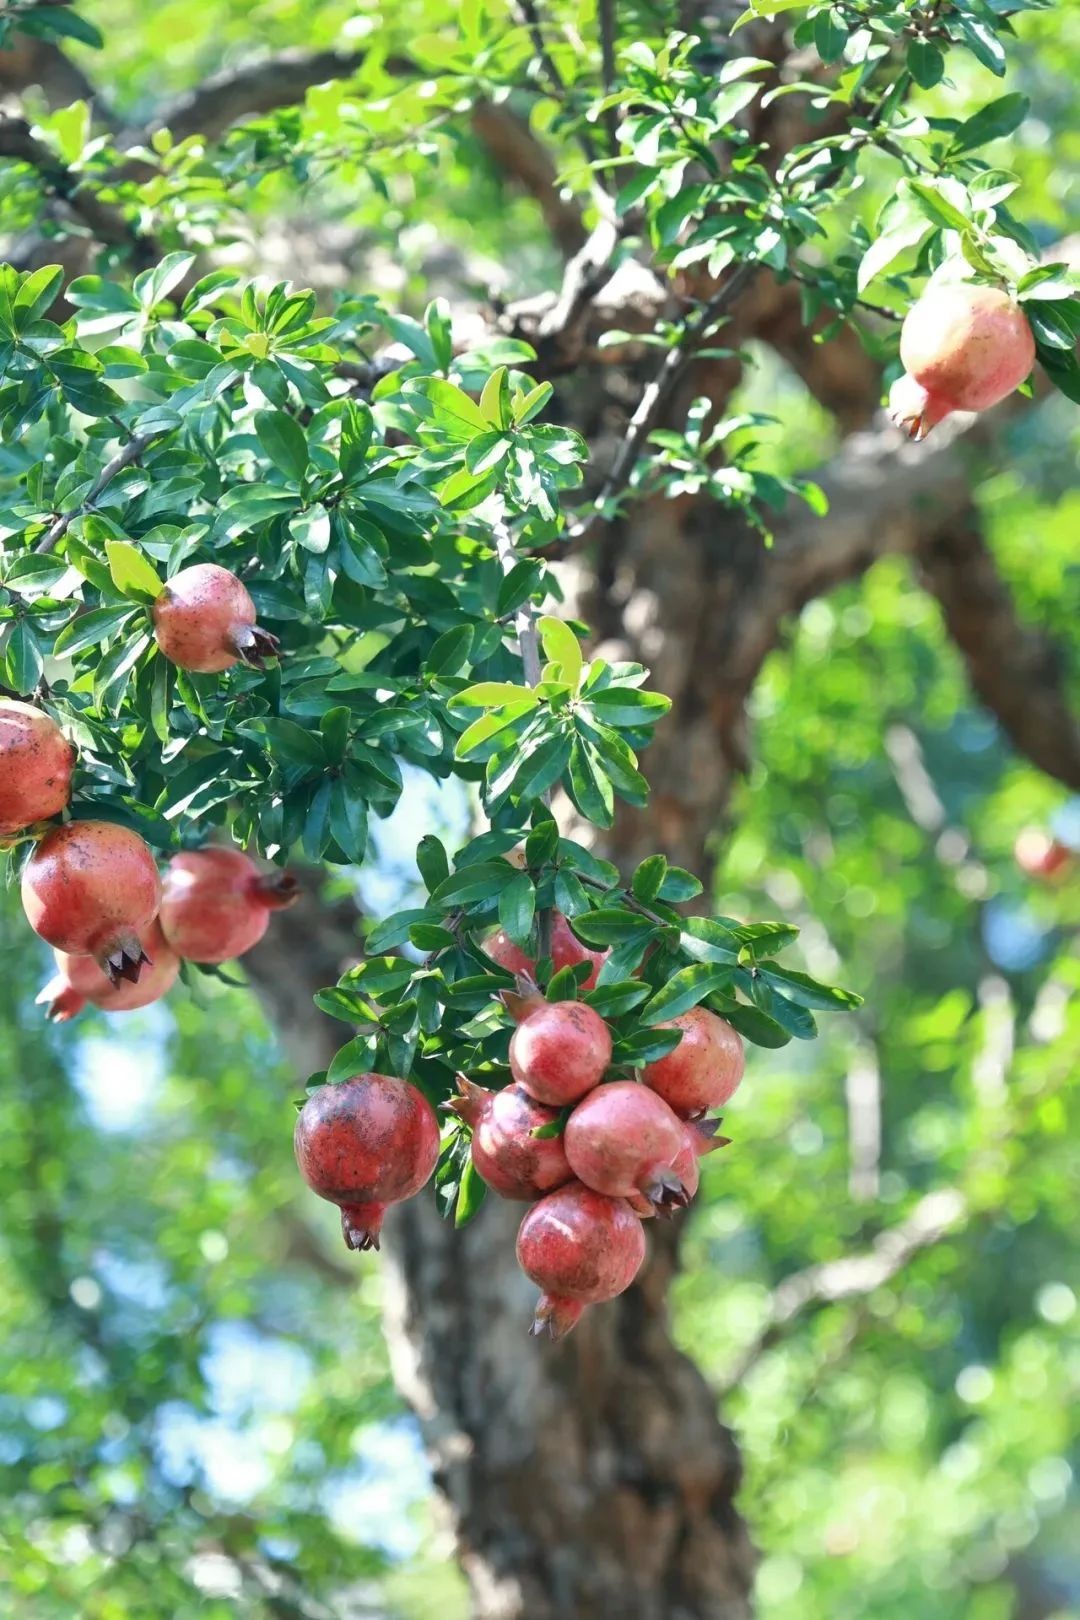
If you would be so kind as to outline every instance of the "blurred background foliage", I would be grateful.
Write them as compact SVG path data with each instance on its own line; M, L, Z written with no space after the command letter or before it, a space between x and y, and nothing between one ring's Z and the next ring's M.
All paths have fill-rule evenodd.
M736 1145L708 1163L673 1302L678 1337L720 1389L746 1463L741 1505L762 1556L756 1593L762 1620L1061 1620L1080 1615L1080 1156L1080 975L1075 952L1080 880L1034 885L1012 858L1016 833L1067 812L1063 791L1016 758L970 696L959 658L907 565L891 560L804 612L754 693L755 764L718 836L718 909L800 921L807 968L867 996L857 1019L826 1021L814 1046L759 1053L726 1121ZM48 1030L32 1000L48 969L6 895L0 920L0 1187L0 1612L14 1620L122 1620L465 1615L463 1588L433 1514L417 1430L393 1393L379 1328L382 1281L377 1262L340 1254L334 1213L304 1193L291 1158L293 1076L251 994L204 981L145 1013ZM306 283L467 300L483 288L523 293L550 280L551 250L532 203L506 192L467 132L401 142L425 117L372 64L370 94L357 116L380 155L341 160L315 181L283 170L234 198L237 243L225 252ZM366 3L92 0L107 48L82 55L114 106L133 120L221 67L285 47L414 48L453 16L451 0ZM996 555L1025 615L1048 626L1080 669L1076 410L1060 401L1012 424L977 494ZM1080 202L1075 86L1080 65L1080 4L1022 16L1009 85L1032 96L1035 111L999 154L1024 180L1022 216L1045 242L1076 227ZM869 1293L817 1300L767 1335L776 1286L792 1273L870 1251L869 1233L944 1189L954 1190L951 1225ZM742 403L773 412L777 470L810 472L831 447L832 426L774 358L754 373ZM439 809L423 802L387 834L369 895L385 911L408 880L409 849ZM935 97L953 113L986 88L973 66ZM303 115L333 127L342 116L336 86Z

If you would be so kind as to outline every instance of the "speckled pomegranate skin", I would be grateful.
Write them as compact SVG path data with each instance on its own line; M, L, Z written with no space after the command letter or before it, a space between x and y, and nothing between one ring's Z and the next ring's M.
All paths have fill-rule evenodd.
M481 1178L499 1195L512 1200L533 1200L573 1179L561 1137L537 1138L530 1133L559 1119L558 1111L536 1101L521 1087L516 1084L494 1093L485 1093L475 1113L471 1150L472 1161Z
M265 872L241 850L212 845L197 851L184 851L173 857L165 873L159 918L166 939L181 958L200 963L220 963L240 956L257 944L266 931L273 910L290 903L296 896L296 882L283 872Z
M673 1167L685 1145L685 1125L656 1093L632 1080L601 1085L578 1104L567 1122L564 1134L565 1154L576 1177L588 1187L607 1196L625 1198L640 1194L655 1204L664 1204L673 1193L676 1201L686 1202L685 1189Z
M516 1252L522 1271L543 1290L532 1329L536 1333L547 1330L553 1338L562 1337L574 1327L586 1305L614 1298L630 1285L644 1261L646 1247L642 1224L624 1200L605 1197L575 1181L545 1196L526 1213L518 1233Z
M319 1196L341 1207L346 1245L357 1248L376 1247L385 1207L413 1196L426 1184L435 1167L439 1150L439 1125L434 1111L421 1092L404 1080L365 1072L338 1084L322 1086L311 1095L297 1118L294 1135L295 1158L306 1182Z
M509 1058L512 1077L534 1098L555 1108L575 1102L597 1085L611 1061L612 1045L609 1028L591 1006L578 1002L542 1003L518 1025L510 1041Z
M593 951L576 939L565 916L556 910L551 913L551 954L554 971L588 961L593 964L582 989L594 988L601 968L609 955L608 951ZM486 941L483 948L488 956L512 973L535 977L536 962L500 929Z
M51 716L32 705L13 700L2 700L0 704L0 837L10 837L24 828L61 813L69 802L75 751Z
M181 668L196 673L217 673L232 667L241 657L231 637L237 627L250 628L256 624L256 610L247 589L235 575L215 564L197 564L176 574L153 604L155 638L162 653Z
M171 989L179 974L181 961L165 940L156 921L138 936L151 965L144 967L135 985L122 980L114 985L90 956L73 956L60 951L55 952L57 975L38 997L38 1001L47 1003L50 1020L63 1023L76 1015L87 1001L109 1013L129 1012L149 1005L160 999Z
M744 1075L745 1055L741 1038L727 1021L705 1008L698 1007L656 1027L662 1029L678 1029L683 1033L680 1042L669 1054L646 1067L643 1072L644 1083L665 1100L673 1111L684 1119L692 1118L726 1103L738 1088Z
M138 950L138 935L154 921L162 888L151 850L136 833L115 823L75 820L53 830L42 839L23 871L22 901L32 928L53 947L73 955L91 955L101 964L116 949L126 948L129 942Z

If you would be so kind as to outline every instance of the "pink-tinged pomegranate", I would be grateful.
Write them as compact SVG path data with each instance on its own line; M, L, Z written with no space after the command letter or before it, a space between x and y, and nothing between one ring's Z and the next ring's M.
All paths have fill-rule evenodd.
M564 1133L565 1154L576 1177L588 1187L607 1196L646 1202L656 1211L683 1206L690 1200L684 1179L686 1138L685 1125L656 1093L636 1082L628 1081L600 1085L579 1103L569 1118Z
M459 1075L457 1084L461 1095L446 1106L469 1123L472 1131L471 1154L473 1165L485 1183L503 1198L531 1201L573 1179L560 1136L538 1137L533 1132L554 1123L559 1117L558 1111L535 1101L522 1087L513 1084L499 1091L489 1091Z
M166 871L159 916L164 935L181 958L200 963L219 963L239 957L254 946L266 932L272 911L291 905L299 896L298 882L291 874L274 869L266 872L240 849L212 845L196 851L184 851L172 858Z
M591 970L582 988L594 989L601 968L609 955L609 951L593 951L577 940L566 917L558 909L551 912L550 948L554 971L584 962L592 962ZM536 962L500 929L485 942L483 948L489 957L515 975L524 974L535 978Z
M2 700L0 704L0 838L10 838L23 829L61 813L69 802L75 751L51 716L34 706L14 700Z
M189 672L212 673L223 671L241 661L260 669L266 659L278 655L278 639L257 625L255 607L245 586L234 574L216 564L198 564L176 573L153 604L155 638L164 657Z
M672 1165L672 1170L681 1180L689 1198L693 1198L697 1193L700 1182L700 1158L729 1144L730 1139L717 1134L721 1121L717 1118L683 1122L684 1139L683 1146Z
M92 957L110 981L138 982L142 965L149 960L139 939L157 914L162 888L152 852L138 834L118 824L96 821L78 821L54 829L41 840L23 871L22 900L30 925L48 943L70 955Z
M524 1272L542 1291L531 1330L534 1335L546 1331L556 1340L573 1330L586 1306L616 1297L628 1287L640 1269L645 1256L645 1240L641 1224L625 1200L606 1197L574 1181L542 1198L526 1213L519 1230L516 1249L518 1261Z
M338 1084L320 1086L308 1099L297 1119L293 1141L298 1164L305 1181L319 1196L340 1207L344 1239L349 1249L378 1249L385 1208L410 1198L427 1184L439 1155L439 1125L434 1111L421 1092L404 1080L366 1072Z
M644 1068L643 1077L645 1084L665 1100L673 1111L684 1119L696 1117L727 1102L737 1089L743 1077L745 1061L742 1039L727 1021L701 1006L656 1027L663 1029L678 1029L683 1033L680 1042L670 1053Z
M1034 337L1022 309L1000 288L958 282L929 288L908 313L901 332L900 356L906 371L890 392L890 416L914 440L922 440L951 411L985 411L1015 390L1028 376L1036 359Z
M1074 863L1073 851L1049 834L1038 828L1025 828L1018 836L1014 845L1014 856L1018 866L1027 876L1043 881L1059 881Z
M160 999L171 989L180 971L181 960L168 945L156 921L140 933L140 942L150 964L143 969L136 984L123 981L113 983L90 956L73 956L60 951L55 951L57 973L38 995L37 1002L46 1006L46 1016L53 1022L65 1022L76 1016L88 1002L107 1012L128 1012L144 1007Z
M548 1003L539 998L521 998L523 1016L511 1039L509 1053L510 1068L514 1079L531 1097L556 1109L575 1102L597 1085L611 1061L612 1043L609 1028L591 1006L576 1002Z

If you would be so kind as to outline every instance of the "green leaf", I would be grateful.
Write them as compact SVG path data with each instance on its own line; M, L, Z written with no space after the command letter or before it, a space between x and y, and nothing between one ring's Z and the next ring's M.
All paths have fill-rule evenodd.
M934 185L923 181L907 180L908 191L915 197L929 220L934 224L961 231L969 230L971 221L962 211L945 197Z
M327 1072L327 1084L340 1083L370 1070L373 1059L376 1035L373 1033L356 1036L339 1049L335 1055Z
M924 215L909 214L877 236L863 256L859 266L856 288L861 292L907 249L914 246L924 238L932 227L932 222Z
M635 898L644 904L648 904L660 896L668 870L667 860L661 853L646 858L637 868L631 882L631 889Z
M590 743L576 736L570 747L567 790L574 805L585 818L596 826L607 827L612 824L614 801L612 785L599 760L596 751Z
M603 724L626 729L651 726L671 709L671 700L662 694L627 687L613 686L589 695L588 701L598 720Z
M716 991L726 989L732 983L732 969L719 964L696 963L678 971L656 993L643 1010L641 1017L644 1022L653 1024L674 1018L698 1005Z
M1007 67L1005 52L993 28L979 17L960 13L955 16L955 24L978 61L998 77L1004 77Z
M448 677L455 675L468 664L474 638L474 628L470 623L456 626L439 637L433 645L424 663L424 670L427 675Z
M579 642L572 629L564 621L545 615L538 620L538 626L547 660L558 667L559 673L558 677L576 691L579 684L583 666L583 658Z
M325 712L321 718L320 725L324 749L328 763L336 766L344 762L347 753L352 714L348 706L337 706Z
M433 834L428 834L421 839L417 847L416 860L421 877L429 891L435 890L449 876L449 861L445 848L440 840Z
M23 696L33 692L44 671L44 661L40 645L32 625L25 618L17 622L11 630L4 648L3 664L5 683Z
M331 533L331 523L329 514L323 505L316 503L305 510L294 515L289 521L289 531L298 544L314 556L324 556L329 548Z
M949 157L974 150L993 140L1012 134L1025 119L1030 109L1029 99L1022 94L1012 93L993 101L963 123L953 136L949 149Z
M508 428L511 424L510 394L507 368L501 365L490 376L484 386L479 403L479 410L484 419L498 429Z
M554 889L556 906L567 918L574 918L585 913L591 909L587 891L582 883L573 873L560 869L556 875Z
M297 421L284 410L261 410L256 413L254 419L256 434L263 449L270 460L290 480L299 485L305 477L309 462L309 453L305 434Z
M432 903L445 909L451 909L462 904L495 896L518 875L508 862L496 860L478 862L459 869L441 883L431 894Z
M826 9L819 11L814 18L814 43L819 56L824 63L830 64L838 60L843 53L847 41L849 30L842 12L831 6Z
M450 709L471 708L501 708L509 704L534 708L540 702L534 691L528 687L508 682L478 682L455 695L449 701Z
M135 610L127 606L94 609L80 613L59 632L52 648L56 655L64 654L70 657L90 646L103 646L115 633L133 621Z
M304 824L302 840L304 850L310 859L317 861L322 857L329 835L329 821L330 801L333 782L328 777L318 785L311 799Z
M44 317L58 295L64 276L63 267L56 265L46 265L28 274L21 283L14 299L14 309L18 318L16 324L20 330Z
M604 907L574 919L574 932L587 944L593 946L603 946L648 938L656 932L656 927L650 920L633 911L619 907Z
M153 602L161 595L164 585L152 565L139 549L126 541L107 540L104 545L111 577L115 586L123 595L141 602Z
M330 832L346 858L357 865L362 861L366 852L368 823L368 811L366 802L349 780L347 774L333 780L330 798L329 817Z
M908 46L907 55L907 67L917 85L924 89L931 89L940 82L944 75L945 59L941 50L932 42L920 39L912 39Z
M758 970L758 977L772 987L779 990L790 1000L806 1008L828 1011L852 1011L863 1005L863 998L855 993L822 984L801 972L769 965Z
M476 1170L470 1157L465 1163L462 1170L455 1207L454 1222L455 1228L461 1229L477 1214L487 1195L487 1186Z
M499 895L499 921L502 928L512 941L523 948L527 946L535 912L536 894L533 883L526 872L520 872L510 883L503 887Z
M669 865L658 893L658 899L668 903L677 903L694 899L703 892L703 885L697 877L685 869Z
M1025 313L1039 346L1071 352L1076 346L1077 338L1072 326L1057 304L1031 301L1025 304Z

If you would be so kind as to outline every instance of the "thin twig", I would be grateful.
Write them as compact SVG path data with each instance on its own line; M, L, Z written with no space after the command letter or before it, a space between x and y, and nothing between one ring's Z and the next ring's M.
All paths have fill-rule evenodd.
M75 520L89 512L100 495L112 480L121 472L138 461L144 452L166 429L160 428L152 432L135 436L108 462L90 488L82 503L66 512L59 514L44 536L34 548L36 553L46 554L51 552Z
M551 91L557 99L565 104L568 98L566 84L546 44L538 8L534 0L517 0L516 9L528 31L537 58L543 69ZM575 134L588 163L596 164L599 155L594 144L586 132L579 129Z
M616 72L615 42L616 38L616 0L599 0L599 20L601 55L602 87L605 98L611 94L615 82ZM619 151L618 128L618 109L612 106L604 109L604 124L611 157L617 156Z
M624 488L658 414L695 358L700 343L722 315L746 288L762 267L757 262L749 261L741 264L717 292L686 325L682 339L670 349L656 374L646 388L632 416L622 443L590 512L569 530L568 539L582 539L597 521L604 517L604 509L608 502Z

